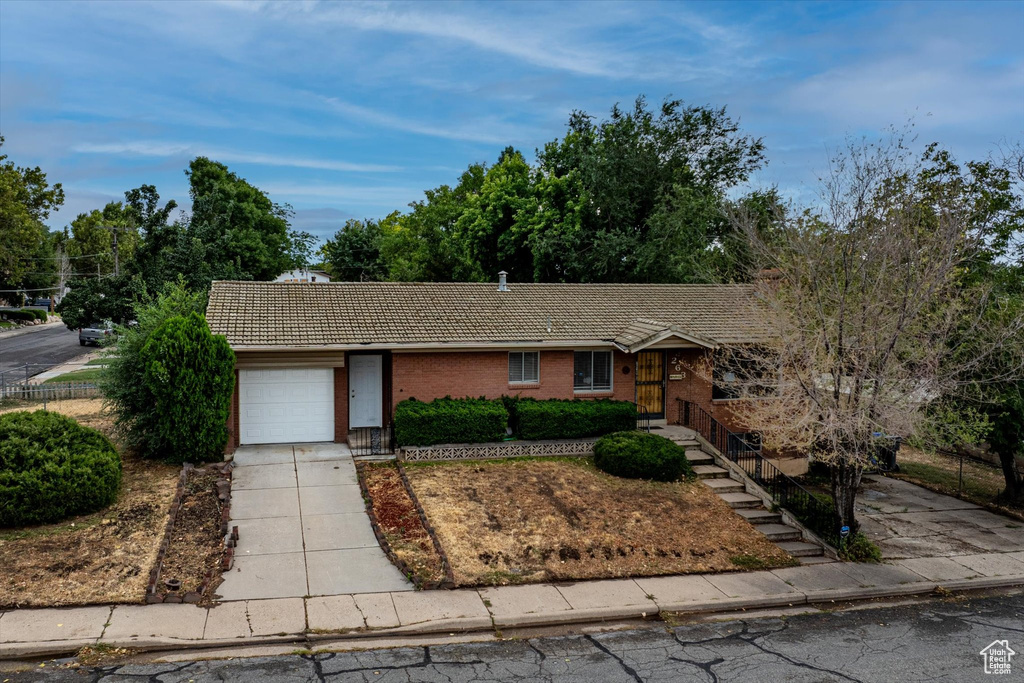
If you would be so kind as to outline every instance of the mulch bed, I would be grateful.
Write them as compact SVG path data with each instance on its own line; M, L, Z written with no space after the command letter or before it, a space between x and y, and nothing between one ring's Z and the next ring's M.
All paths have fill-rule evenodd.
M421 588L436 588L450 583L446 564L422 518L416 504L402 479L400 471L394 463L359 466L360 482L365 496L370 500L368 510L374 530L382 546L395 564Z
M404 469L451 566L455 585L471 586L759 569L794 565L795 561L734 512L710 490L699 482L661 483L617 478L597 470L589 459L485 461L408 466Z
M217 482L223 478L221 466L209 465L202 468L186 468L181 489L180 504L166 539L166 549L158 565L155 587L156 594L164 597L163 602L178 602L182 600L206 604L212 602L215 587L221 582L220 572L224 554L224 538L222 523L223 503L218 496ZM174 587L168 582L179 582Z

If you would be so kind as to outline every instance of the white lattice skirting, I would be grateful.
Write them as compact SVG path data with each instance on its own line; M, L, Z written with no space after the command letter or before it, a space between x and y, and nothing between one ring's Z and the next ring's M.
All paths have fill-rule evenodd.
M399 449L399 459L407 461L434 461L488 459L547 456L592 456L595 439L583 439L567 441L517 441L474 444L451 444L417 447L403 447Z

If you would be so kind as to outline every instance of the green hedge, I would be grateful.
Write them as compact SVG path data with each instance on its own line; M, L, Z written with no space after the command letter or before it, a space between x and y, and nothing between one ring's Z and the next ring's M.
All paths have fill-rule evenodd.
M592 400L550 400L521 399L509 402L513 416L512 420L517 435L525 440L582 438L635 429L637 416L636 407L632 402L608 399Z
M48 318L48 313L41 309L25 309L32 313L36 318L43 322L47 322Z
M403 446L422 446L445 443L479 443L503 440L507 436L508 416L501 400L473 399L454 399L446 397L426 403L411 398L401 402L396 406L394 421L396 442Z
M615 476L638 479L648 479L660 481L676 481L683 477L692 478L694 473L686 457L684 448L664 437L639 431L624 431L603 436L595 443L594 454L594 463L599 469Z
M29 322L39 319L34 309L22 309L20 310L9 310L2 312L10 320ZM45 312L44 314L42 320L46 321ZM38 311L39 313L43 313L42 311Z
M116 500L121 478L121 462L117 451L107 438L97 431L80 425L72 419L59 414L45 411L26 412L22 411L0 415L0 528L54 522L72 516L92 512L107 506Z

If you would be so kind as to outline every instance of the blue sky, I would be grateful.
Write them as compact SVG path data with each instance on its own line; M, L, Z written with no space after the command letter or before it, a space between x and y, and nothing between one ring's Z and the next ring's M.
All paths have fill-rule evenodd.
M614 102L630 103L641 92L656 104L668 94L696 104L726 105L748 133L765 138L770 164L753 179L753 186L777 185L790 196L810 195L828 153L848 135L877 135L886 126L914 117L921 142L938 140L962 159L986 157L1000 141L1024 139L1024 2L854 3L482 3L158 2L73 3L0 1L0 132L6 137L5 152L20 165L40 165L67 191L67 205L49 220L55 228L145 182L188 207L184 168L194 155L210 155L297 211L293 224L322 236L332 234L347 217L379 217L422 197L422 190L453 181L470 162L493 161L508 143L527 152L562 134L569 114L575 107L603 116Z

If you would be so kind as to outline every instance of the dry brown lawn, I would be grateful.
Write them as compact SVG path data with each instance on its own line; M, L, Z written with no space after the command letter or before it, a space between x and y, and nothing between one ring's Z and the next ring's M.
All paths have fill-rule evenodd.
M457 585L481 585L725 571L792 565L795 560L761 535L701 483L659 483L617 478L598 471L588 459L456 463L405 466L409 480L449 559Z
M154 564L180 471L179 467L139 459L123 454L122 489L117 502L104 510L54 524L16 529L0 529L0 607L25 606L50 606L141 602L151 569ZM80 423L110 434L112 419L102 410L102 398L50 402L48 409L74 417ZM38 407L15 406L3 408L0 412Z

